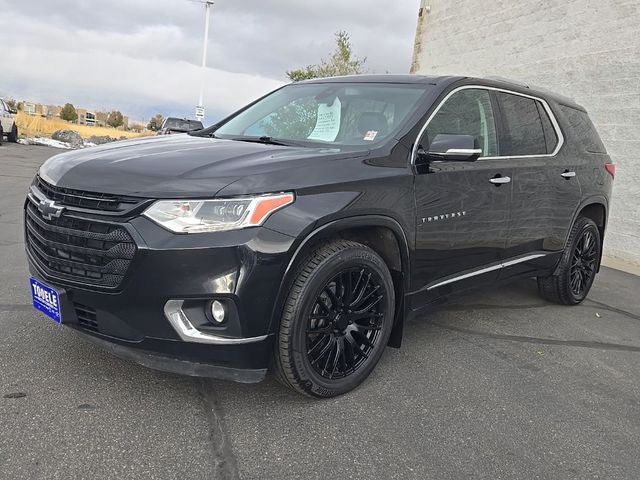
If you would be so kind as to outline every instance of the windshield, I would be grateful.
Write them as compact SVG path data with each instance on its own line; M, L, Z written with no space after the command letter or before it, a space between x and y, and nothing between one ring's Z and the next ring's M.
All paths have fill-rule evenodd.
M348 83L326 83L322 84L296 84L287 86L266 97L215 130L215 137L233 139L262 138L306 144L341 145L367 145L387 138L396 132L415 107L421 97L431 85L421 84Z
M198 130L203 129L203 124L199 121L189 120L174 118L168 118L165 123L164 128L186 131Z

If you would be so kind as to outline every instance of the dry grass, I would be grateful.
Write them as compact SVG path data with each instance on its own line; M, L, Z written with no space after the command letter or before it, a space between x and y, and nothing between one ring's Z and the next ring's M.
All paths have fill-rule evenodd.
M77 132L85 139L94 135L99 136L109 136L113 138L119 138L123 136L129 138L134 138L144 136L153 135L153 132L146 132L138 133L130 131L124 131L106 127L97 127L72 124L58 118L51 119L33 115L29 115L23 112L19 112L16 116L16 122L21 136L32 137L50 137L56 130L72 130Z

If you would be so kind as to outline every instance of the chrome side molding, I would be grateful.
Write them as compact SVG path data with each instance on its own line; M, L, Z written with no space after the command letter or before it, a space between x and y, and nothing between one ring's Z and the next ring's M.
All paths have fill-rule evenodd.
M546 256L546 253L541 253L539 254L527 255L527 256L503 262L464 274L436 283L427 287L427 291L462 280L494 271L538 258Z

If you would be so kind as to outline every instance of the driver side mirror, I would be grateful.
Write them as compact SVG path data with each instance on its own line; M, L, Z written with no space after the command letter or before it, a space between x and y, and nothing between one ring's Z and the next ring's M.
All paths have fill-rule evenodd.
M8 110L10 114L17 114L17 110L15 109L9 108Z
M421 148L417 151L418 160L422 163L427 163L431 161L451 161L472 162L477 160L482 154L482 150L479 146L475 137L470 135L437 134L431 144L428 152Z

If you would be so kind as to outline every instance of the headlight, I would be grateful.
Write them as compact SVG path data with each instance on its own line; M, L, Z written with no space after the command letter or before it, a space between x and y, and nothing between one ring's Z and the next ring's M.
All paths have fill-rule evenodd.
M261 225L272 213L294 202L295 198L291 192L253 197L246 197L230 199L196 200L161 200L156 202L145 211L144 215L169 230L178 233L192 233L225 231L239 229Z

